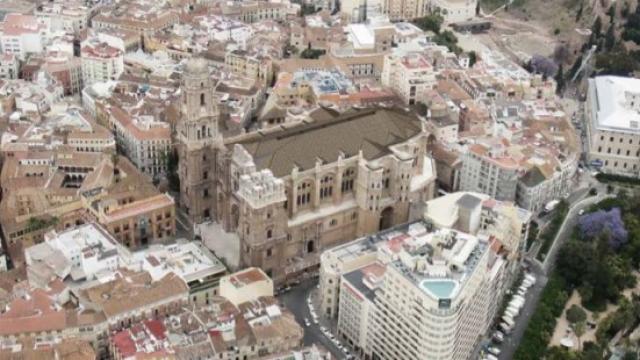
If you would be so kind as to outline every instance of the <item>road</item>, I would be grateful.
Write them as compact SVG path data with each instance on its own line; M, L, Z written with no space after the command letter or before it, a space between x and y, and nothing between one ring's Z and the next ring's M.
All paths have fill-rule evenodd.
M304 281L299 285L293 288L289 291L283 294L278 296L279 300L294 314L296 321L304 327L304 333L303 342L304 346L310 346L313 344L321 344L325 349L329 350L336 359L345 359L346 357L342 351L336 347L336 345L321 332L320 328L321 324L313 324L313 321L308 327L304 326L304 318L311 319L307 302L308 296L318 283L317 279L310 279Z
M575 192L568 198L571 207L543 264L534 259L535 254L526 258L530 265L530 271L535 275L538 280L535 285L530 288L525 297L525 303L521 312L516 321L515 327L510 335L506 337L504 343L500 346L501 352L499 359L507 360L512 359L526 329L529 321L535 310L539 301L540 296L548 279L547 275L552 271L559 250L562 246L569 238L573 230L577 224L580 210L585 209L609 196L602 194L598 196L583 198L586 194L587 190L583 189Z
M508 360L512 359L514 354L518 347L526 329L529 321L534 312L539 300L541 294L547 281L547 278L539 262L529 260L530 266L530 270L537 279L536 283L528 290L525 296L525 303L517 320L513 330L508 336L505 336L504 342L500 346L501 352L498 358L501 360Z

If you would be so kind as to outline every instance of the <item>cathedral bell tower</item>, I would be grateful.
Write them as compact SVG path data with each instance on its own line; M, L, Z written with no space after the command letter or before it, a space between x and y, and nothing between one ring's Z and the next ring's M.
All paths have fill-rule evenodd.
M214 218L216 186L216 158L218 149L222 146L222 138L219 132L218 125L219 113L213 97L214 91L214 84L210 77L207 62L201 58L194 58L189 60L185 66L182 76L181 91L181 115L177 125L178 154L179 158L178 172L180 180L180 203L187 213L192 223L200 223Z

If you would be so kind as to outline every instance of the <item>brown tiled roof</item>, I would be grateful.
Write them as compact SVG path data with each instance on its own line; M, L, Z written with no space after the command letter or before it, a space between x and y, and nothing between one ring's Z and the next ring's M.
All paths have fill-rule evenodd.
M258 169L271 169L275 176L280 177L287 176L296 165L302 170L310 169L315 166L317 158L327 163L337 160L339 153L343 152L346 156L355 156L361 150L365 159L369 160L378 158L389 153L389 146L403 142L417 135L422 131L420 120L414 116L401 110L395 109L368 109L346 114L333 118L293 127L286 130L263 133L251 134L241 138L237 142L243 145L252 156Z
M184 281L174 273L170 273L166 275L158 281L153 281L149 273L145 272L134 272L122 269L116 276L115 280L86 289L82 291L83 296L87 298L90 302L100 307L107 318L144 307L151 304L163 301L180 294L186 295L188 292L188 287Z

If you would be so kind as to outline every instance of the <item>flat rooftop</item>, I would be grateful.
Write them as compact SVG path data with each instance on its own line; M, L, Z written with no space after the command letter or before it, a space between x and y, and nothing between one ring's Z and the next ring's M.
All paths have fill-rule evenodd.
M640 79L626 77L612 76L600 76L589 80L589 99L592 103L592 108L594 112L591 117L596 129L603 130L607 130L636 133L640 133Z

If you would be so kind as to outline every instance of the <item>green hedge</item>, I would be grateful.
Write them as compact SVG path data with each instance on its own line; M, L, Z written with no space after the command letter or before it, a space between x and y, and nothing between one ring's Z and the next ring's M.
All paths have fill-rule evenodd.
M562 313L565 304L568 299L568 293L564 290L566 285L563 279L557 275L553 275L548 281L541 295L539 303L527 326L521 342L514 356L514 360L538 360L543 358L550 340L553 334L556 324L556 320Z
M540 239L542 242L541 246L536 257L540 260L543 260L546 256L551 247L556 236L568 212L569 208L567 203L563 200L557 206L555 210L554 216L550 223L544 228L540 235Z
M629 177L625 176L611 174L599 173L595 176L597 180L604 183L609 182L613 182L629 184L634 185L640 185L640 178Z

